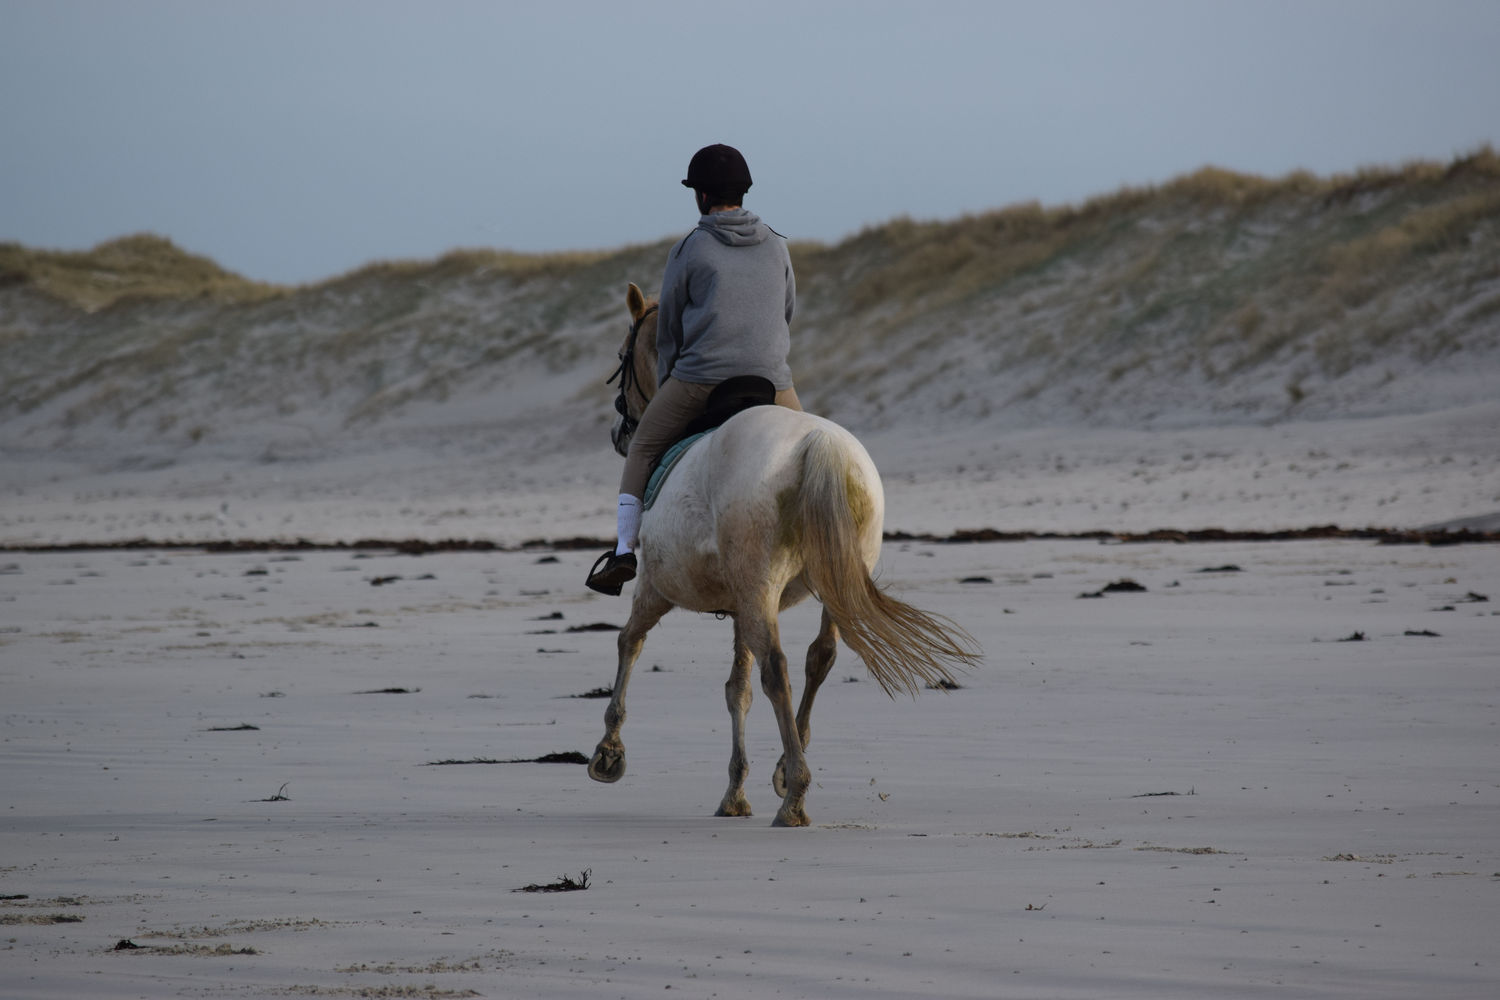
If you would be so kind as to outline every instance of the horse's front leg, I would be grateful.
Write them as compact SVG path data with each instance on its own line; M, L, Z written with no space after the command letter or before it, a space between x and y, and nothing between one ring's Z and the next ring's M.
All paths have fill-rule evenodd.
M815 696L830 672L836 657L839 632L826 609L823 609L819 634L808 648L805 665L805 685L796 716L797 727L802 747L804 751L810 743L810 716ZM779 796L784 797L786 793L785 770L785 756L778 763L772 779L773 787Z
M744 729L747 712L752 699L752 692L749 680L753 657L741 634L739 623L735 621L734 658L730 677L725 686L726 703L731 717L732 733L732 746L729 767L729 786L715 815L747 817L753 814L744 792L744 783L749 770L747 753L745 747Z
M625 774L625 754L620 732L626 717L625 694L632 668L643 647L645 635L672 606L643 581L637 586L630 615L617 640L618 661L616 678L605 714L606 731L587 767L588 776L597 781L611 783L619 780Z

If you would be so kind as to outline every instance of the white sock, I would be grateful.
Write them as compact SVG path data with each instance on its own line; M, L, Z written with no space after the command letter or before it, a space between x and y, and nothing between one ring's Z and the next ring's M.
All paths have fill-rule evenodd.
M618 499L617 516L617 543L616 554L621 555L635 551L638 544L638 536L642 513L641 500L630 494L620 494Z

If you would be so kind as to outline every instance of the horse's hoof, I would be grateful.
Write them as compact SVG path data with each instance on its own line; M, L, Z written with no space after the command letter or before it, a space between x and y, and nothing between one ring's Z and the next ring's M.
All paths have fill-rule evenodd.
M587 768L587 772L590 778L598 782L607 783L617 782L625 773L625 756L622 748L606 748L601 745L596 751Z
M778 797L785 799L787 792L785 766L785 760L784 756L778 762L772 776L772 786Z
M805 827L811 824L805 810L800 809L789 811L784 807L777 813L772 825L776 827Z
M746 798L742 795L736 798L726 797L721 803L716 811L715 815L722 817L748 817L752 815L751 807Z

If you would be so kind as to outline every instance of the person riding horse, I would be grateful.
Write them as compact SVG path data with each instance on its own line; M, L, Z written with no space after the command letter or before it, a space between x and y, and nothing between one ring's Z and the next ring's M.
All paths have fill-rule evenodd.
M605 714L605 732L587 766L588 777L613 784L626 773L622 736L628 683L648 633L673 608L729 619L733 624L733 663L724 689L731 720L730 782L716 812L723 817L752 815L744 787L749 765L744 740L753 668L758 664L762 689L774 709L783 750L771 782L782 801L774 823L781 826L807 826L806 796L812 777L806 758L813 701L833 666L840 641L856 654L873 678L889 693L955 685L951 669L976 665L983 653L959 625L906 603L873 579L884 537L884 493L878 469L855 435L831 420L771 403L776 395L769 378L733 376L712 389L702 423L724 419L710 437L663 459L676 464L646 498L653 505L639 523L639 565L628 617L618 634L616 672ZM631 432L659 391L657 343L638 334L659 306L631 283L624 296L631 330L620 346L618 411L609 433L617 451L627 455ZM806 650L805 684L794 710L788 660L780 639L779 614L812 596L823 606L818 633Z
M705 409L714 388L732 378L758 375L773 384L776 404L801 410L788 361L791 322L795 305L795 278L785 239L741 205L752 183L749 167L738 149L717 143L700 149L691 159L683 185L693 190L700 217L697 227L671 249L664 273L657 315L658 388L631 435L617 505L617 546L595 562L585 585L596 591L614 596L637 574L636 554L643 502L651 467Z

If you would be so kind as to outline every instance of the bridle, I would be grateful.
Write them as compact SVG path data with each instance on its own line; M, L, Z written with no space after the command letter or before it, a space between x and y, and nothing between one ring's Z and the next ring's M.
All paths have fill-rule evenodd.
M606 381L606 385L612 384L618 378L620 383L614 406L622 419L622 436L630 437L638 425L639 419L630 415L627 394L633 388L642 398L646 398L635 372L635 354L638 335L647 317L657 311L657 304L651 304L631 325L624 349L619 353L620 365Z

